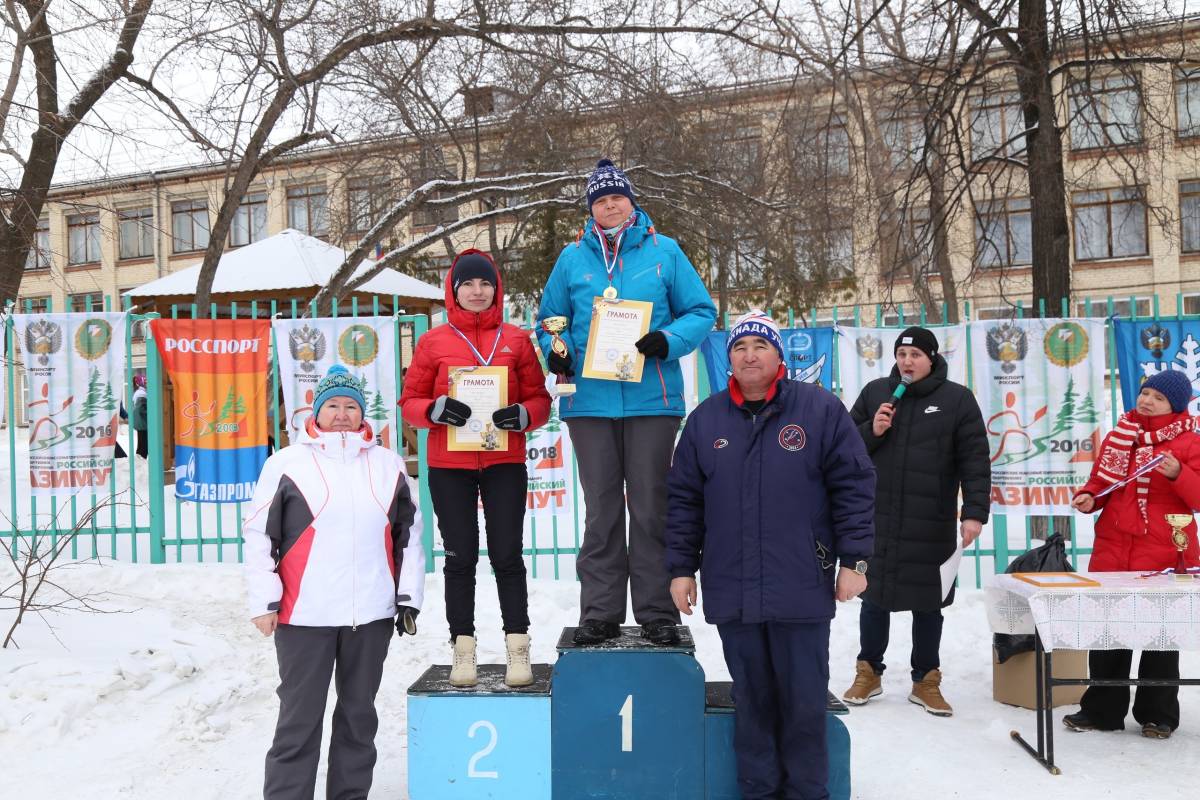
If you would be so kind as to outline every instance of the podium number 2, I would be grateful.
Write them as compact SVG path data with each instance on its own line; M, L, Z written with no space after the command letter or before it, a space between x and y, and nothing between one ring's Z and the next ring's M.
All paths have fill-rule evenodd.
M622 718L621 735L621 748L622 752L633 752L633 697L631 693L627 697L618 715Z
M477 771L477 765L479 761L490 754L496 747L498 736L496 728L490 721L481 720L473 723L468 730L468 737L474 739L477 731L481 729L486 730L490 735L490 740L484 747L473 755L469 760L467 778L499 779L498 771Z

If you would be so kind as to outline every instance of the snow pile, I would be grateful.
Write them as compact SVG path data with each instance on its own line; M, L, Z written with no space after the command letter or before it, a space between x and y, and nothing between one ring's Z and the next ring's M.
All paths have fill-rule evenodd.
M36 618L19 628L19 649L0 650L0 751L6 754L4 796L20 798L252 798L261 796L262 761L275 725L277 677L272 643L258 635L246 618L240 568L236 565L174 565L155 567L107 562L73 566L66 579L75 591L107 592L106 613L51 616L52 630ZM1033 737L1033 713L991 701L990 639L980 591L964 591L948 611L943 644L944 692L957 711L951 719L936 719L908 702L908 616L895 615L884 696L845 718L852 734L854 796L874 800L923 800L931 795L972 798L1181 796L1178 787L1200 782L1200 692L1185 687L1181 692L1183 728L1168 742L1145 740L1132 729L1122 734L1073 734L1062 729L1058 710L1056 752L1064 775L1051 777L1009 740L1012 728ZM406 798L406 688L432 663L449 663L441 577L430 575L418 638L393 639L378 703L381 719L374 797ZM534 660L553 663L558 632L577 618L578 584L538 580L530 588ZM852 679L857 643L857 607L852 603L837 617L832 634L831 689L840 693ZM503 663L502 637L493 581L481 570L478 595L481 662ZM692 618L699 658L709 680L728 680L715 630ZM1200 653L1183 654L1183 675L1200 677Z

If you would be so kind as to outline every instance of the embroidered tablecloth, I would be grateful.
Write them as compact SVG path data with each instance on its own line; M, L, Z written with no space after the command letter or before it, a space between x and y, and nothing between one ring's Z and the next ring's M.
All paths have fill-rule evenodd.
M1101 586L1050 588L1035 586L1006 574L996 575L986 587L986 606L990 626L995 633L1032 634L1036 626L1046 649L1099 650L1120 649L1143 650L1200 650L1200 580L1180 582L1165 574L1141 579L1138 573L1080 573L1100 582Z

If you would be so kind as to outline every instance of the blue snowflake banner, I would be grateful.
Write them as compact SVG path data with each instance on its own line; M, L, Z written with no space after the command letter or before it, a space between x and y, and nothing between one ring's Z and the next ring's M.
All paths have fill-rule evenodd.
M832 391L833 373L833 327L780 329L790 379L811 383L815 383ZM709 378L711 391L715 393L726 387L730 373L730 364L726 347L728 333L724 331L713 331L701 344L700 349Z
M1167 369L1182 371L1192 383L1193 399L1188 408L1192 415L1200 414L1200 401L1197 397L1197 383L1200 378L1200 321L1160 320L1144 320L1134 321L1115 319L1115 332L1118 375L1124 409L1129 410L1133 408L1142 383L1147 378Z

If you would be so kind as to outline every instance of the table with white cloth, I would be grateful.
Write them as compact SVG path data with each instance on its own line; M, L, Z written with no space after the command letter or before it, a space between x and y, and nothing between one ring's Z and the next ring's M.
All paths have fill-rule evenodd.
M1139 679L1060 679L1052 676L1051 665L1053 650L1143 650L1166 651L1200 650L1200 579L1178 580L1172 574L1143 577L1141 572L1078 573L1098 582L1099 586L1037 586L1007 574L995 575L985 588L988 620L994 634L1034 634L1037 726L1037 749L1025 741L1016 730L1010 733L1013 739L1054 775L1061 772L1054 762L1052 688L1059 685L1110 686L1161 686L1200 685L1200 679L1157 680Z

